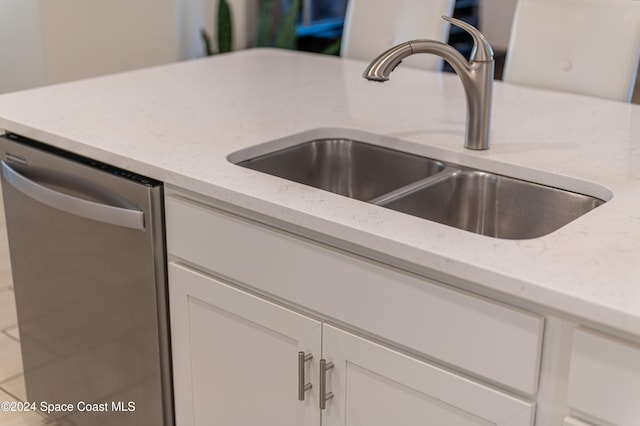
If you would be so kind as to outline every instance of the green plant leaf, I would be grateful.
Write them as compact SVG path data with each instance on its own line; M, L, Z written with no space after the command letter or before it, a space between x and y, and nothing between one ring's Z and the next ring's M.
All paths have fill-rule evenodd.
M321 53L329 55L339 55L339 54L341 47L341 40L339 39L327 46Z
M257 42L257 46L262 47L266 47L271 45L271 34L272 26L274 22L274 6L272 0L263 0L262 3L260 15L259 29Z
M210 56L214 54L211 44L211 38L207 32L203 29L201 29L200 33L204 44L206 56Z
M233 39L231 13L230 6L226 0L219 0L217 15L217 27L218 35L217 33L218 49L219 53L231 52L232 48L232 43Z
M295 49L297 37L296 30L297 21L299 13L300 5L299 0L292 0L282 22L277 36L275 42L275 47L287 49Z

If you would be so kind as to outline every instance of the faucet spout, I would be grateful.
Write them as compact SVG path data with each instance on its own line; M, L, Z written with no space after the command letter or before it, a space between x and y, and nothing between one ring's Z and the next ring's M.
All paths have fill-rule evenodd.
M472 35L474 42L474 47L468 61L462 54L449 45L433 40L412 40L393 47L384 52L371 62L364 72L363 77L369 80L383 82L388 80L391 73L400 63L406 57L419 53L428 53L440 56L450 64L462 81L467 101L467 123L465 135L465 148L477 150L489 149L489 141L494 65L493 52L490 45L484 36L476 29L465 22L450 17L442 16L446 20L468 31Z

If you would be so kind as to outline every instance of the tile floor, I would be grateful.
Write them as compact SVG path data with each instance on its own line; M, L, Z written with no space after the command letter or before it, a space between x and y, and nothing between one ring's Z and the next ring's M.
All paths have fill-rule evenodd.
M1 193L0 194L0 403L5 402L26 401L26 395L22 371L22 364L17 323L17 319L8 250L7 237ZM60 423L54 422L37 413L31 412L17 412L3 411L0 407L0 425L5 426L72 426L71 423Z

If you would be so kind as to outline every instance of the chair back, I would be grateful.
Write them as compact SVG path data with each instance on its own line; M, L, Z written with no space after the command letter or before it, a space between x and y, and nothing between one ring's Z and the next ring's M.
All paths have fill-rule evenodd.
M414 39L432 39L446 43L449 35L449 24L442 19L442 15L452 16L455 0L349 0L346 14L340 54L343 57L371 61L381 53L397 44ZM434 55L413 55L402 62L406 65L431 70L440 70L442 65L442 60Z
M629 102L633 91L640 54L640 0L519 0L515 13L503 76L504 80L513 83L560 91L564 91Z

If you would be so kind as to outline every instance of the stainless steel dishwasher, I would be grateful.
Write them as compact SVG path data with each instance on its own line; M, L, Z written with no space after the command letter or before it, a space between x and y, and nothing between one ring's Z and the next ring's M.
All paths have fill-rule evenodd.
M173 425L162 203L162 183L12 134L5 134L0 139L3 194L28 402L54 419L67 418L75 425Z

